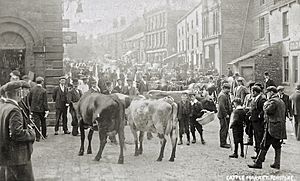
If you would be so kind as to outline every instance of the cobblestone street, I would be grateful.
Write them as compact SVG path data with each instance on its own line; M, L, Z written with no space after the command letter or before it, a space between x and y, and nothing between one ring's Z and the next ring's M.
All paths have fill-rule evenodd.
M295 181L300 179L300 166L299 162L300 158L300 146L293 136L291 123L287 121L288 139L283 146L282 153L282 162L280 171L269 168L269 164L273 163L274 152L273 148L270 148L262 170L258 170L248 169L247 164L252 162L250 156L254 155L253 147L249 147L247 158L229 159L228 156L231 152L230 149L223 149L219 147L218 129L219 129L218 119L213 122L204 127L204 134L207 145L202 145L198 142L189 146L185 145L178 146L176 158L174 164L168 161L171 151L171 144L169 138L166 146L165 157L162 162L156 162L160 147L159 140L156 136L150 141L145 138L143 155L137 157L133 156L134 150L133 137L128 126L125 129L126 142L125 159L124 165L117 164L119 152L119 146L108 143L104 151L102 159L98 162L92 161L98 149L99 142L98 133L94 134L92 147L93 151L92 155L77 156L80 144L80 136L74 137L70 135L62 135L54 136L52 127L48 128L49 136L47 140L34 144L34 151L32 160L35 177L37 181L46 180L54 181L59 180L73 181L82 180L174 180L226 180L226 177L232 175L274 175L293 176Z

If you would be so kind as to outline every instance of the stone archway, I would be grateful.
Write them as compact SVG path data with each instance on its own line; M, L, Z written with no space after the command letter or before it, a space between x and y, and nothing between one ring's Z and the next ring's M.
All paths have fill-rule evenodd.
M1 61L7 61L8 56L13 62L19 61L24 64L19 68L23 69L23 74L27 74L29 70L34 71L35 67L34 56L33 51L33 47L40 43L38 34L32 26L27 22L19 18L11 17L0 17L0 51L2 51L2 57L0 57Z

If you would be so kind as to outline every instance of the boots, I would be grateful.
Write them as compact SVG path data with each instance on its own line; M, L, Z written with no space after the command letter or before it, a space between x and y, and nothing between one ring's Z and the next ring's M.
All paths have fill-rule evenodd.
M181 135L178 143L178 145L182 145L183 144L182 140L182 136Z
M201 142L204 146L205 142L203 138L203 132L200 132Z
M250 163L248 166L249 168L262 169L262 163L265 159L265 158L267 151L263 150L260 150L259 155L258 153L258 157L254 164L250 165Z
M281 152L281 148L277 149L275 149L275 158L274 163L270 165L270 167L276 169L280 169L280 164Z
M233 145L235 146L234 151L235 152L231 155L229 155L229 158L238 158L238 144Z
M190 143L190 137L189 133L185 133L187 134L187 141L186 145L188 145L189 147Z

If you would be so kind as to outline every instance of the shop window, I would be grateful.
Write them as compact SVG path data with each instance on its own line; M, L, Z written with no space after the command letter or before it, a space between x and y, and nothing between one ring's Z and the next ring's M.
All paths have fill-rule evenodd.
M283 12L282 16L283 32L282 30L283 34L283 38L285 38L289 35L289 31L288 16L288 12Z
M297 83L298 81L298 64L299 66L298 61L298 56L293 56L293 62L294 76L294 83Z
M284 82L289 82L289 57L283 57L283 72L284 70L283 74L283 78Z
M265 37L265 17L260 17L259 20L259 37L260 39Z

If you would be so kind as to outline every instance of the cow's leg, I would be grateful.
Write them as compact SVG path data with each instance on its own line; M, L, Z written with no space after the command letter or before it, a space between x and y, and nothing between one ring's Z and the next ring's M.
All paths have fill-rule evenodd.
M100 145L98 152L94 159L94 161L99 161L101 159L102 155L102 153L107 142L107 136L106 131L99 129L99 133Z
M170 138L172 143L172 151L171 156L169 160L170 162L174 162L175 155L176 151L177 141L177 135L175 131L176 130L172 130L170 134Z
M81 136L81 144L80 149L78 155L81 156L84 154L84 146L85 136L85 132L83 124L83 120L81 120L79 124Z
M120 152L119 158L118 160L118 164L123 164L124 162L124 154L123 152L125 140L124 130L124 126L122 130L120 127L118 134L119 138Z
M139 138L139 142L140 146L139 144L138 154L140 154L140 156L143 152L143 142L144 132L142 131L140 131Z
M91 143L94 131L93 129L90 129L88 135L88 143L89 141L88 145L87 154L92 154Z
M130 128L134 138L135 146L135 152L134 156L138 156L139 155L138 150L138 141L137 134L137 130L136 130L134 125L130 125Z
M160 139L161 147L160 154L157 160L158 161L162 161L163 156L166 143L165 135L163 134L158 134L158 136Z

